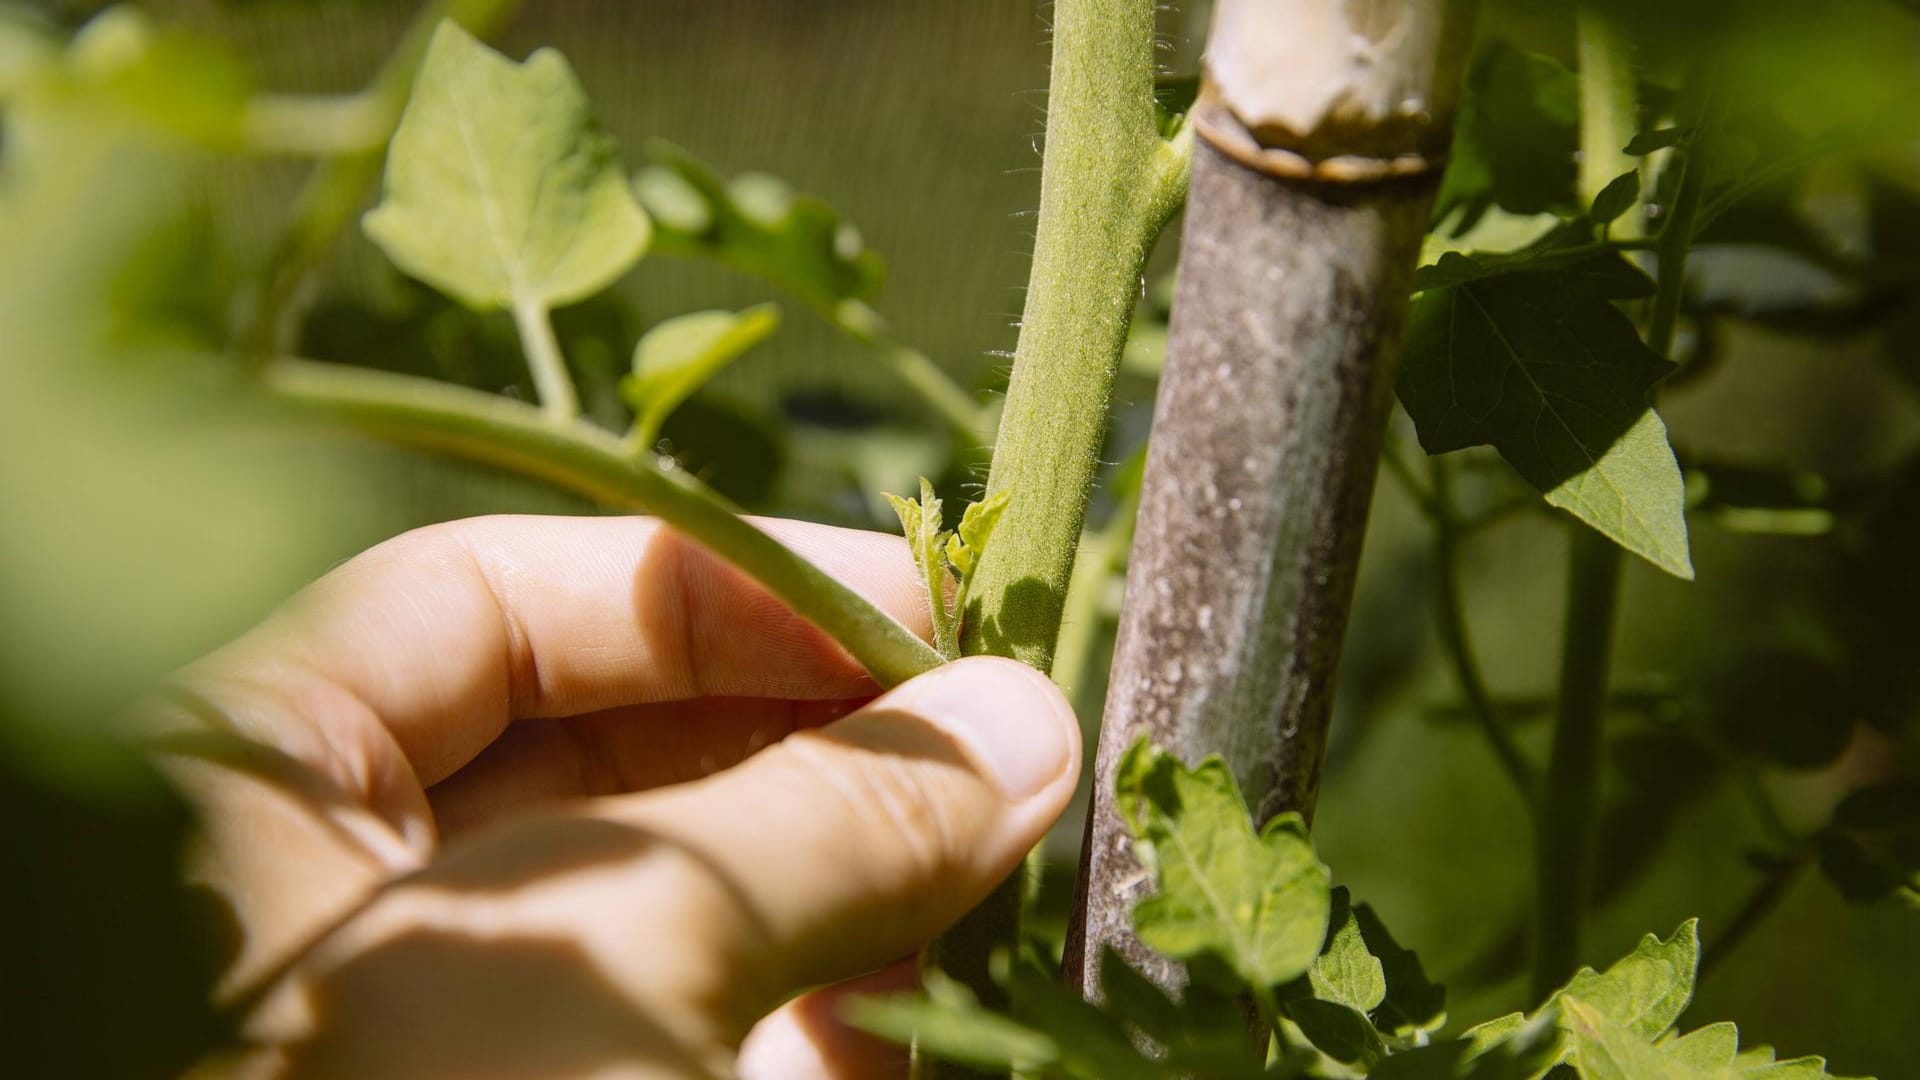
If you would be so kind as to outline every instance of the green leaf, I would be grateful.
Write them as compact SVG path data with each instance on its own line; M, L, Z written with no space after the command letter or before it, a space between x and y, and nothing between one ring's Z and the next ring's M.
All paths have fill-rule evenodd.
M1032 1070L1052 1065L1059 1057L1059 1047L1051 1036L982 1008L969 990L935 970L924 976L925 993L882 997L868 996L850 998L843 1006L843 1016L852 1026L896 1043L918 1046L925 1051L951 1061L982 1068Z
M1649 155L1663 149L1684 145L1690 142L1695 132L1692 128L1671 127L1640 133L1623 149L1626 154L1637 157Z
M942 504L929 480L923 477L920 481L920 496L918 500L906 499L890 494L886 496L899 518L911 552L926 590L934 633L936 650L949 659L958 658L958 622L948 603L947 588L948 573L944 559L944 550L949 534L942 531Z
M1732 1022L1722 1022L1703 1027L1683 1036L1675 1035L1661 1041L1659 1045L1668 1056L1693 1068L1702 1070L1731 1069L1738 1050L1738 1029Z
M1142 1056L1120 1020L1061 984L1053 973L1042 970L1030 956L1015 964L1007 982L1016 1013L1039 1029L1046 1031L1056 1042L1059 1069L1088 1080L1156 1080L1164 1074L1160 1064Z
M1842 800L1833 813L1833 823L1841 827L1864 830L1881 830L1920 825L1920 780L1897 779L1853 790Z
M1641 189L1640 177L1637 170L1625 173L1611 181L1595 196L1589 215L1595 224L1604 227L1615 221L1630 210L1639 200Z
M1004 515L1010 500L1010 492L1002 491L967 506L957 530L947 541L945 552L947 560L959 577L963 587L970 578L974 567L984 552L993 532Z
M1364 1013L1344 1004L1312 998L1303 998L1287 1003L1285 1012L1317 1050L1339 1062L1369 1068L1387 1057L1387 1048L1380 1033Z
M1142 740L1132 745L1119 764L1116 783L1118 808L1135 836L1139 855L1157 883L1158 893L1134 907L1133 920L1141 941L1177 961L1211 960L1223 964L1248 988L1270 988L1304 975L1319 953L1327 928L1331 901L1327 870L1318 861L1298 815L1278 816L1256 835L1246 805L1224 761L1214 755L1192 769Z
M1358 921L1351 907L1349 891L1343 886L1332 890L1329 932L1325 946L1307 973L1314 996L1320 1000L1345 1006L1362 1014L1371 1013L1386 997L1387 985L1381 961L1370 952Z
M1650 390L1672 367L1642 343L1629 320L1608 301L1624 281L1608 276L1554 271L1469 280L1421 295L1413 304L1398 391L1430 455L1491 443L1553 505L1568 511L1649 562L1686 580L1693 576L1686 533L1684 484L1662 423L1647 403ZM1468 272L1456 262L1464 256L1449 256L1439 266L1457 274Z
M1370 1074L1370 1080L1532 1080L1548 1072L1561 1057L1563 1037L1554 1011L1547 1008L1531 1020L1518 1012L1470 1029L1461 1037L1394 1054Z
M1645 936L1632 953L1601 972L1583 968L1555 997L1577 997L1589 1009L1647 1040L1655 1039L1672 1026L1691 999L1699 954L1697 920L1688 920L1664 941L1651 934Z
M1217 1077L1260 1076L1261 1068L1248 1054L1246 1025L1241 1003L1201 985L1188 984L1181 999L1175 1000L1133 968L1113 949L1103 949L1100 966L1100 988L1107 1010L1133 1027L1163 1050L1165 1064L1178 1074Z
M1493 204L1517 214L1573 210L1576 147L1578 138L1578 84L1574 75L1553 59L1496 43L1479 56L1467 78L1457 122L1452 159L1437 200L1437 217L1443 219L1457 213L1461 228L1469 228Z
M724 367L769 336L780 323L779 307L768 303L739 312L711 311L678 316L656 325L643 336L635 349L632 373L621 382L623 395L635 410L634 437L640 445L651 446L668 415Z
M1406 1037L1439 1030L1446 1022L1446 988L1429 979L1417 954L1399 944L1370 905L1362 903L1354 906L1354 915L1368 950L1381 964L1386 985L1386 996L1374 1013L1376 1025L1385 1033Z
M1644 1037L1575 997L1563 996L1560 1000L1561 1022L1571 1035L1571 1058L1583 1080L1705 1080L1711 1073L1693 1068L1680 1060L1663 1053Z
M366 233L407 273L479 310L518 305L558 306L587 298L612 283L642 255L650 236L650 222L635 201L610 140L591 123L586 95L564 57L544 48L519 65L494 52L449 20L436 30L390 151L382 203L364 219Z
M792 191L785 183L764 174L746 173L727 182L703 162L673 144L656 140L646 147L651 162L633 178L634 191L656 221L655 250L664 254L709 259L777 285L842 323L838 308L845 302L867 300L877 291L886 271L884 261L863 242L859 230L824 201Z

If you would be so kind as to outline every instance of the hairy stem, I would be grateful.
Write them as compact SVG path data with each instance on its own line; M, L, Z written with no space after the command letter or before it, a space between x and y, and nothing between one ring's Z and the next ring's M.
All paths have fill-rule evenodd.
M970 584L962 652L1011 656L1048 671L1108 418L1109 398L1148 256L1160 229L1185 198L1191 136L1170 143L1159 136L1153 107L1155 0L1055 0L1048 112L1035 250L1011 380L1003 410L986 492L1009 492L1010 503ZM1005 995L990 976L990 958L1017 943L1022 886L1017 874L929 949L927 958L992 1005L1005 1005ZM965 1076L968 1070L916 1060L916 1076Z
M1053 58L1036 243L1021 331L987 488L989 494L1008 491L1012 501L979 568L966 621L965 650L1014 656L1043 670L1048 669L1106 422L1110 393L1149 251L1160 227L1185 197L1187 160L1157 134L1153 102L1154 0L1059 0L1054 9Z
M543 410L498 396L422 378L310 361L278 360L263 371L264 386L275 398L402 445L438 452L531 475L605 503L647 511L730 562L845 647L885 687L937 667L942 658L912 632L856 592L803 559L740 517L737 508L665 459L635 458L619 437L582 421L557 423Z
M290 347L293 330L290 314L307 288L315 268L356 216L384 165L386 144L397 125L433 31L443 19L451 19L483 39L490 37L511 18L522 0L432 0L423 7L398 46L354 102L351 135L364 143L318 165L295 200L288 226L275 245L234 338L243 361L257 366ZM269 101L266 115L249 117L252 123L271 129L276 121L289 119ZM282 128L269 134L285 141L293 137Z
M539 300L517 300L512 306L512 314L539 400L544 411L556 421L571 421L580 415L579 399L554 330L549 309Z

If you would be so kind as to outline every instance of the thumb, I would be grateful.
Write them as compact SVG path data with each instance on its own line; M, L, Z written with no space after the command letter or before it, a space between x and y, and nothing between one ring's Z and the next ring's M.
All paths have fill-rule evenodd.
M796 991L869 971L912 951L949 926L1015 869L1065 807L1075 787L1080 761L1079 727L1069 703L1045 676L1012 660L977 658L959 661L911 681L845 719L789 738L733 769L701 782L611 801L599 815L637 827L676 854L684 873L678 888L651 887L631 902L651 908L660 948L681 954L652 971L691 974L703 985L653 988L706 1004L720 1030L743 1034L752 1022Z

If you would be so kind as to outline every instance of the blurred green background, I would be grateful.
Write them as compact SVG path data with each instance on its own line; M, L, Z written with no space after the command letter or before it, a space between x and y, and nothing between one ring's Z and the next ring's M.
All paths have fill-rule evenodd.
M306 158L223 151L202 122L241 70L273 93L346 94L366 85L417 13L409 2L156 0L136 6L183 51L158 83L36 85L95 11L79 4L0 5L0 751L7 793L6 851L19 868L2 962L27 1061L101 1062L63 1075L144 1075L138 1061L184 1060L208 1020L182 990L208 962L186 933L201 917L190 901L132 902L162 878L183 825L165 794L91 731L163 672L242 630L303 583L373 542L422 523L491 512L596 513L544 485L297 423L256 399L223 359L309 171ZM1920 544L1920 143L1900 131L1920 63L1920 33L1901 5L1865 0L1806 5L1627 3L1653 81L1707 36L1729 50L1742 103L1768 119L1752 165L1842 129L1875 132L1786 175L1711 237L1696 266L1687 369L1661 402L1683 460L1725 481L1737 465L1761 494L1693 515L1695 584L1630 564L1623 609L1600 906L1585 958L1600 963L1696 914L1709 945L1762 876L1747 854L1777 846L1752 807L1761 791L1796 835L1819 830L1850 787L1911 772ZM1043 5L1018 0L549 0L527 4L494 40L512 56L551 44L569 56L631 165L658 136L729 173L770 172L841 210L889 266L874 306L965 386L990 389L1004 379L1030 243L1046 73ZM1432 631L1433 558L1428 528L1402 490L1383 480L1373 516L1316 834L1324 858L1452 988L1451 1014L1465 1024L1522 1006L1532 838L1520 807L1459 703ZM958 488L977 476L936 417L861 346L792 302L780 334L724 373L667 431L686 463L754 509L882 528L872 496L927 472ZM1737 1020L1749 1040L1829 1055L1837 1072L1920 1077L1920 913L1893 900L1854 904L1813 868L1787 876L1779 905L1703 984L1690 1020ZM352 226L329 243L285 346L312 359L386 367L526 395L509 319L468 314L403 279ZM1488 679L1517 716L1554 688L1566 530L1546 514L1521 512L1478 535L1465 557L1466 598ZM772 297L768 286L701 262L650 257L609 296L559 314L559 329L595 416L623 418L613 386L640 331L667 316ZM1487 3L1481 35L1572 63L1572 18L1560 4ZM1136 449L1152 405L1153 303L1119 390L1110 461ZM1202 10L1164 12L1169 71L1194 71ZM1515 488L1490 455L1469 461L1467 487L1490 504ZM78 1051L65 1037L105 1018L130 1035L119 1050ZM1077 694L1089 722L1098 717L1105 623ZM1050 853L1069 868L1079 828L1068 822ZM1150 295L1171 265L1177 232L1163 242ZM1526 745L1544 754L1545 724L1532 723ZM1549 137L1546 168L1572 158Z

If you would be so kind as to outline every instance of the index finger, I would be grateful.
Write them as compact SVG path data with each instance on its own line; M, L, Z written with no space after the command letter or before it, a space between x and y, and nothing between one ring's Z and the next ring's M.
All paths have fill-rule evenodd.
M384 729L423 786L447 777L492 742L512 719L568 716L636 704L717 696L844 700L878 690L847 652L733 567L651 519L502 516L459 521L411 532L370 550L323 578L267 623L189 673L218 700L269 693L314 731L250 731L300 758L331 757L356 744L355 720ZM791 521L762 520L756 524L925 638L930 615L904 542L898 537ZM350 782L386 773L375 764L347 762ZM341 761L313 762L339 775Z

